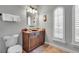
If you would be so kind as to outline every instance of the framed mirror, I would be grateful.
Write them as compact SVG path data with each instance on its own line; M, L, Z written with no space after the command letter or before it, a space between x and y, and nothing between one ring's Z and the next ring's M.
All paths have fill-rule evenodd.
M28 22L27 26L30 27L36 27L37 26L38 18L38 10L31 6L28 6L26 12L27 10L26 14L27 12L27 24Z

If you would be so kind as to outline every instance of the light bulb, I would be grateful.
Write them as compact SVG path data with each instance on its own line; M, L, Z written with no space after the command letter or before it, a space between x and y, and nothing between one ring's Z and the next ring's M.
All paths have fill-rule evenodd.
M35 10L35 13L37 13L37 10Z
M33 8L33 13L34 15L35 11Z

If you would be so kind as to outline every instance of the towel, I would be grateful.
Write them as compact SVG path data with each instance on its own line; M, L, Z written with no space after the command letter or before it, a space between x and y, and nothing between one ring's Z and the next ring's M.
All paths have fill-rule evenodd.
M11 47L9 47L7 52L10 53L22 53L22 46L20 45L15 45Z
M5 21L12 21L10 15L11 14L7 14L3 13L2 16L2 20Z

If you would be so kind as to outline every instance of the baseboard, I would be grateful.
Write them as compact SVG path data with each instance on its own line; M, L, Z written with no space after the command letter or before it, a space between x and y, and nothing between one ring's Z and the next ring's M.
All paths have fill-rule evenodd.
M66 41L65 40L61 40L53 39L53 41L57 41L62 43L66 43Z
M44 43L51 45L52 46L53 46L57 47L61 49L70 53L79 53L76 51L74 51L67 48L65 48L55 44L47 42Z

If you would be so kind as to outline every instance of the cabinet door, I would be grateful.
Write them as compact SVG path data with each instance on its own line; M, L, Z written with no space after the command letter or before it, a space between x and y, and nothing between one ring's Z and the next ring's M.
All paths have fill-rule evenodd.
M29 39L30 47L29 45L30 50L35 49L33 48L37 47L38 43L38 41L37 37L33 37Z
M23 38L22 36L23 40L23 49L26 51L30 50L29 49L29 34L23 32L22 34Z
M45 39L45 32L44 31L40 31L39 40L39 44L43 44Z

